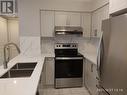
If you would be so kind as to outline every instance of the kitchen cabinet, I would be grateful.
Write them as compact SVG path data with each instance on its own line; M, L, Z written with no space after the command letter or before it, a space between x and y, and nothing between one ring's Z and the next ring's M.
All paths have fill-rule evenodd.
M83 29L83 37L90 37L91 35L91 13L79 12L72 12L56 11L52 11L44 10L46 11L41 11L41 36L44 37L54 37L54 27L57 26L81 26Z
M40 15L41 17L40 16L41 20L41 28L40 26L41 30L41 36L44 37L53 37L54 35L54 13L55 15L54 11L41 11Z
M46 76L45 81L46 79L46 85L54 85L54 58L52 57L46 57L45 59L45 63L46 67L45 68L46 72Z
M46 85L46 63L45 65L46 61L45 59L44 62L41 74L40 79L37 90L36 95L42 95L40 94L44 93L44 88Z
M95 78L98 77L97 70L97 68L95 64L90 61L91 60L86 59L85 62L85 68L84 66L85 70L83 71L85 71L84 75L85 73L84 77L85 76L84 80L85 78L85 85L88 89L91 94L92 95L98 95L97 89L96 85L98 85L98 80Z
M41 75L40 80L39 86L40 88L38 89L42 90L43 86L47 85L46 84L46 60L45 58L44 62Z
M109 0L110 4L110 9L109 7L110 13L111 14L112 14L121 10L126 9L127 9L127 0Z
M83 37L90 37L91 31L91 13L81 13L81 26L83 29Z
M81 17L80 13L74 12L55 12L55 26L80 26L81 24Z
M102 25L102 21L109 18L109 5L107 5L97 10L92 13L92 28L91 37L100 37L101 35L102 30L101 32Z

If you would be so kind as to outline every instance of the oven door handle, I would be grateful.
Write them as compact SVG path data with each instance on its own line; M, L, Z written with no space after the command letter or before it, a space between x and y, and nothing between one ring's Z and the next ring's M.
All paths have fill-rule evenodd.
M82 60L84 58L82 57L55 57L55 60Z

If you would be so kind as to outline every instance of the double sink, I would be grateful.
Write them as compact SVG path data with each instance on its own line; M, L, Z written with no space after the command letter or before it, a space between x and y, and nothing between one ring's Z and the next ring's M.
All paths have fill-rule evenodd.
M37 63L38 62L32 62L30 63L18 63L11 68L10 70L0 77L1 78L15 78L26 77L30 77L31 76L33 72L35 67L36 67Z

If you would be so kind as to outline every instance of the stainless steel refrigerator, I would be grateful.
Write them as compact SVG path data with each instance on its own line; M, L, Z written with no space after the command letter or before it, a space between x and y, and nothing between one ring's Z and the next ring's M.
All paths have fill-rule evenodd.
M100 50L100 62L98 63L98 67L100 78L100 82L99 80L100 86L102 89L103 87L103 92L99 91L101 92L100 95L123 95L127 95L127 14L126 14L118 16L114 17L113 17L107 20L104 20L102 24L102 29L103 33L101 41ZM105 94L104 93L105 91Z

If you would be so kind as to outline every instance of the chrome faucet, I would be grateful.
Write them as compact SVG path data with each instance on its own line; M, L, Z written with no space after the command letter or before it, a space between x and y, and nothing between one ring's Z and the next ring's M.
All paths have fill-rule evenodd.
M20 52L20 48L14 43L8 43L4 45L4 62L3 63L4 69L7 69L8 65L7 67L7 62L8 64L9 60L6 60L6 51L7 47L11 45L15 46L19 54Z

